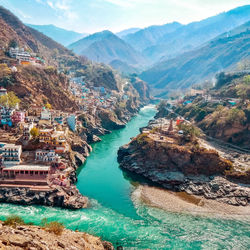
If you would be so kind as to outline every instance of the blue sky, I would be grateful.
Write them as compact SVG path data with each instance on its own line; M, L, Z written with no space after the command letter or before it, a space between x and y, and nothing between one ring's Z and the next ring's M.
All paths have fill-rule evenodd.
M24 22L34 24L53 24L60 27L81 32L92 33L106 29L116 32L133 27L146 27L152 25L158 25L168 23L174 21L178 21L185 24L193 21L197 21L220 13L234 8L240 6L250 4L250 0L0 0L0 4L10 10Z

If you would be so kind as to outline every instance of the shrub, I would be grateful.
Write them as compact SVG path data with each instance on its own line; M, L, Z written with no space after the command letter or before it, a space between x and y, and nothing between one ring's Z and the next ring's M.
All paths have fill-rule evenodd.
M61 235L64 229L65 228L63 224L56 221L54 221L48 222L46 218L42 220L42 223L41 223L44 228L47 232L53 233L57 235Z
M20 217L16 215L11 215L7 217L3 224L9 226L14 226L14 227L18 225L23 225L25 224L24 220Z
M185 139L188 140L193 141L196 137L200 136L200 130L191 124L184 123L180 123L178 126L179 129L182 130L183 130L183 134Z
M139 145L144 144L144 142L145 142L149 139L147 135L148 134L143 133L139 135L136 139L136 140Z
M162 130L158 127L154 127L150 132L151 133L156 133L161 131Z
M37 138L39 134L39 129L35 127L33 127L30 132L30 133L33 138Z
M0 98L0 105L7 107L13 108L18 104L20 103L20 99L17 97L13 91L9 92L8 91L7 95L2 95Z
M45 106L46 109L52 109L52 105L50 103L46 103Z
M246 121L246 117L244 111L241 110L236 108L233 108L229 110L226 117L226 120L228 124L232 124L237 123L242 124Z

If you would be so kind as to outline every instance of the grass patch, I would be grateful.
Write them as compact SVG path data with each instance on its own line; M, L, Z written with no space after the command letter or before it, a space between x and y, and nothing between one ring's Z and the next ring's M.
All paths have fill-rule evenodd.
M63 224L56 221L54 221L48 222L46 218L42 220L42 225L45 231L50 232L48 233L53 233L57 235L61 235L64 229L65 228Z

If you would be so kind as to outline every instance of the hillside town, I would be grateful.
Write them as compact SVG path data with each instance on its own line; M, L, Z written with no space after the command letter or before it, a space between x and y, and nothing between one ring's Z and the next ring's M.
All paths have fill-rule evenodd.
M44 107L31 106L26 111L19 108L18 102L11 105L7 102L2 102L0 106L0 187L27 187L31 190L42 191L49 191L55 186L71 187L70 174L72 171L72 163L69 158L70 150L69 137L76 131L77 127L81 125L77 119L78 113L68 113L57 110L53 110L49 104ZM4 101L4 97L8 97L8 93L6 89L0 87L0 99Z

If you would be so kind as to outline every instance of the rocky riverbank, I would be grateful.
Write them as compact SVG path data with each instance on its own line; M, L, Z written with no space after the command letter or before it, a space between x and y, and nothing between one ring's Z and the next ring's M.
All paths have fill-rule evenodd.
M71 231L71 230L64 229L60 235L56 234L38 226L18 225L14 227L7 226L0 222L0 232L1 230L0 239L0 249L10 250L29 249L51 250L66 249L83 249L110 250L114 249L111 243L104 241L97 237L84 233Z
M120 167L145 177L155 183L166 189L178 192L185 192L189 194L201 196L207 199L213 200L235 206L250 206L250 189L249 185L244 185L240 183L240 177L238 182L233 182L227 177L227 173L231 173L235 170L232 163L226 159L222 158L214 149L206 148L197 140L190 142L183 141L183 136L175 132L169 133L164 128L168 127L167 120L163 123L162 119L150 123L148 127L143 129L141 134L135 138L128 144L120 148L118 152L118 160ZM241 173L244 180L244 173Z
M0 192L0 202L12 203L16 204L27 205L37 205L54 206L66 208L71 209L78 209L86 207L88 203L88 199L80 194L76 186L72 185L69 187L65 187L55 186L47 188L39 187L1 187Z
M160 188L144 185L139 185L136 189L132 194L132 200L135 202L142 202L150 206L166 210L166 211L180 213L196 215L200 216L217 217L240 219L249 220L249 206L234 206L219 202L215 200L207 199L201 196L188 194L185 192L175 192Z

